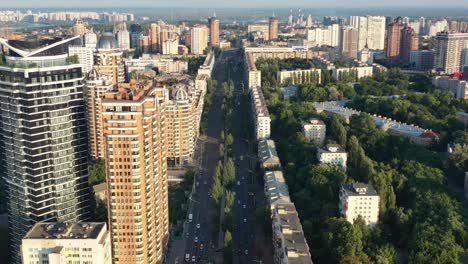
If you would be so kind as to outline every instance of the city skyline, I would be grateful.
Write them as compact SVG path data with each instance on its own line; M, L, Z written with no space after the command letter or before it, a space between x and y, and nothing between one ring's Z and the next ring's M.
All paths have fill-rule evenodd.
M259 0L253 1L241 0L236 2L235 8L244 7L265 7L266 4L269 8L278 7L276 8L303 7L317 7L324 8L331 7L348 8L365 7L369 8L376 7L420 7L421 5L435 7L451 5L454 7L468 7L468 2L462 3L460 1L450 0L442 2L434 0L424 0L417 3L402 0L386 1L381 1L377 2L369 0L365 0L355 1L351 3L345 0L341 0L333 1L333 3L327 2L299 0L277 3L273 3L267 0ZM224 0L220 1L208 0L200 0L194 5L192 1L186 0L179 0L175 1L161 0L156 1L144 0L129 1L121 0L114 1L110 0L95 1L89 0L79 1L80 8L93 7L108 7L112 4L112 7L130 7L134 8L141 7L187 7L191 6L196 7L209 7L230 8L234 7L231 1ZM55 8L63 7L76 8L76 4L71 1L50 0L40 1L25 0L20 3L3 3L2 8Z

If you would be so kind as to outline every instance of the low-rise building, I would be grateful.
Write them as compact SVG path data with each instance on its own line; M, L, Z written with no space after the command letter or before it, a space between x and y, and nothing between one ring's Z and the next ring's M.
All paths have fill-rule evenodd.
M312 62L317 66L323 69L328 71L334 69L335 69L335 64L330 61L320 56L316 56L312 58Z
M270 140L264 139L259 141L258 146L258 154L262 168L268 168L277 167L277 168L281 167L281 165L276 149L274 140Z
M286 100L297 96L298 88L297 86L289 86L281 88L282 94L284 99Z
M214 67L215 60L215 56L213 52L210 52L207 56L203 64L199 67L198 71L198 75L206 75L210 77L211 77L212 72Z
M25 236L22 241L21 251L23 263L46 263L51 264L74 263L93 263L112 264L110 235L107 229L106 223L77 223L73 224L69 223L51 223L43 222L41 223L36 223Z
M271 121L265 100L262 91L260 87L254 87L250 89L251 101L251 106L253 115L255 130L256 139L259 140L264 139L268 139L271 133L271 129L270 125Z
M302 84L311 82L313 83L320 84L321 82L321 69L317 69L313 68L312 69L298 70L293 70L289 71L283 70L278 72L277 74L277 78L279 83L284 83L289 80L290 80L293 85Z
M367 184L359 183L354 183L350 184L346 184L342 185L340 191L339 196L340 202L339 206L340 212L346 219L348 222L353 223L360 216L364 219L367 225L374 225L378 222L379 212L379 207L380 197L372 186Z
M468 98L468 88L467 81L458 79L457 78L453 78L449 76L435 76L432 80L432 84L437 88L444 91L448 91L454 93L457 99L463 99L467 100Z
M267 171L264 175L264 190L266 198L271 210L278 204L291 203L287 184L286 183L282 171Z
M186 61L169 59L159 58L152 58L147 56L137 59L127 59L124 61L125 65L125 71L128 80L129 74L135 71L144 71L153 70L155 67L159 73L180 73L188 71L188 62Z
M317 156L320 162L320 163L325 164L337 165L346 168L347 160L347 154L346 152L340 145L336 144L328 144L323 147L318 149L317 152Z
M274 263L281 264L313 264L308 245L295 207L293 203L276 204L272 211L272 227L273 233L274 255Z
M326 127L325 123L321 120L313 118L311 118L308 123L303 123L302 125L302 129L306 138L309 140L313 140L317 142L320 146L324 143L326 135Z
M373 74L374 67L370 66L364 66L360 67L340 68L336 68L332 69L332 78L337 81L340 81L348 77L352 77L356 80L358 80L365 77L371 77Z
M468 124L468 113L466 112L457 112L457 119L464 123L466 127L466 125Z

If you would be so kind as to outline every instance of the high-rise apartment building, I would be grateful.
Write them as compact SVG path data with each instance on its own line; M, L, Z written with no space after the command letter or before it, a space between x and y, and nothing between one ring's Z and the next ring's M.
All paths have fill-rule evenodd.
M137 24L132 24L130 27L130 48L134 49L138 48L138 46L139 40L142 35L142 29L141 25Z
M445 32L437 34L436 40L435 63L436 69L444 71L448 74L461 71L463 62L462 61L467 57L466 53L468 52L468 33L450 33Z
M97 49L95 53L95 67L101 75L106 75L110 76L113 83L116 84L121 83L125 81L125 70L123 60L123 54L122 50L118 48L117 41L112 33L104 33L100 38L98 44Z
M108 76L104 75L100 75L96 69L93 69L88 75L86 79L85 90L87 109L88 132L89 140L89 151L90 157L94 160L105 158L104 153L102 119L101 106L100 108L101 100L107 92L113 91L115 86Z
M108 195L109 219L112 243L113 263L123 263L127 264L140 263L162 263L169 234L167 168L165 138L165 114L164 97L165 89L152 88L152 81L133 82L121 85L117 91L106 93L101 103L103 125Z
M220 22L218 18L217 19L216 14L215 14L209 19L210 33L210 45L214 47L218 47L220 43L219 35L220 33Z
M93 69L94 61L94 51L95 49L90 47L76 46L69 46L68 50L69 56L77 56L79 62L83 67L83 74L87 74Z
M85 103L83 97L84 78L81 65L68 62L68 43L80 37L76 36L68 39L49 39L30 41L11 41L0 40L1 44L8 48L5 58L5 65L0 67L0 150L2 175L5 182L8 202L8 214L13 262L21 264L20 251L21 240L35 223L48 221L59 222L78 222L89 218L88 165L86 121L85 116Z
M97 35L92 31L91 31L84 34L83 37L84 46L90 48L96 48L97 44Z
M274 16L273 16L269 18L269 36L270 40L274 40L278 38L278 18Z
M418 35L411 27L407 26L405 26L402 31L401 44L400 61L403 63L409 63L410 59L410 52L418 50L419 46L419 39Z
M80 19L78 19L75 23L75 24L72 28L72 33L74 36L78 36L83 35L86 31L86 27L82 20Z
M386 26L385 21L385 17L381 16L350 16L350 25L355 28L359 30L359 37L358 50L360 51L366 47L373 50L383 50L385 45L385 28Z
M204 25L195 25L191 30L191 53L194 54L203 54L208 45L208 28Z
M341 54L343 57L352 58L357 58L358 54L358 43L359 35L358 30L352 27L343 27L341 31L340 40L340 48Z
M129 50L130 48L130 34L127 29L127 26L125 22L122 23L115 27L114 32L115 30L116 39L118 44L118 48L124 50Z
M398 17L395 21L389 24L387 34L387 59L391 62L395 62L399 61L400 57L401 45L402 31L404 27L403 21L401 17Z
M22 240L22 253L23 263L46 263L51 264L74 263L90 263L111 264L112 262L110 237L106 223L82 222L84 223L52 223L36 223Z
M153 22L150 26L149 33L149 48L152 53L156 53L159 52L160 46L160 27L158 24L154 23Z

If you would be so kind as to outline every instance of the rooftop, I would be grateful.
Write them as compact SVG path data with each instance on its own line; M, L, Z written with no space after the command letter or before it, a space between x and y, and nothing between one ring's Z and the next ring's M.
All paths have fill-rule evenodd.
M96 239L99 235L103 229L106 229L106 223L102 222L91 222L73 223L75 224L67 223L61 223L56 222L52 223L36 223L23 239Z
M277 203L278 201L283 202L290 202L290 198L287 184L286 183L282 171L267 171L264 176L265 186L265 190L268 194L269 202L270 205Z
M272 163L278 163L278 165L281 165L280 162L276 149L275 142L272 140L265 140L267 139L259 141L258 146L258 154L262 163L267 163L265 162Z
M323 152L338 153L346 153L346 151L340 146L342 145L336 144L328 144L321 148L322 153Z
M349 195L347 196L376 196L378 195L375 189L371 185L362 183L352 183L350 184L346 184L342 185L342 189Z

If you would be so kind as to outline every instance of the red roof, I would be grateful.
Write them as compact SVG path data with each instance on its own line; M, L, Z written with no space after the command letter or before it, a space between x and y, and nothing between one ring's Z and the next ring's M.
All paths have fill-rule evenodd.
M431 138L435 140L438 140L439 139L439 135L431 130L427 130L422 134L421 133L420 137Z

